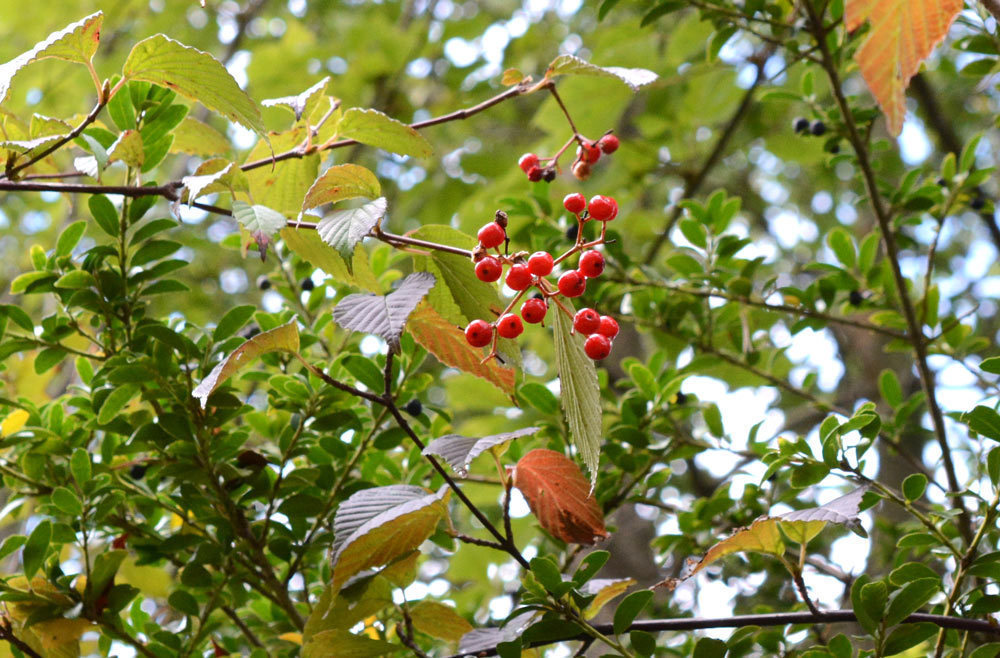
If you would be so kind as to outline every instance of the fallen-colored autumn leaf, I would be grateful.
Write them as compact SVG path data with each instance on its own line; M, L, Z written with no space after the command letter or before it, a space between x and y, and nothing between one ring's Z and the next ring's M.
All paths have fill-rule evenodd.
M590 492L590 484L575 462L558 452L545 449L535 449L524 455L513 469L513 484L521 491L542 527L558 539L584 545L591 545L609 536L605 528L602 510Z
M867 84L886 116L889 131L894 137L900 134L905 114L905 91L911 79L938 42L942 40L963 5L962 0L847 0L845 7L846 28L852 32L867 21L871 24L871 29L865 41L855 54L855 59Z

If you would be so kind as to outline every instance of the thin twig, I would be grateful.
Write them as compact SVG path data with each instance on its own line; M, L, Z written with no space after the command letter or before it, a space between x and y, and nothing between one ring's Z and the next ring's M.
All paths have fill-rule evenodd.
M7 175L8 178L14 178L18 172L43 159L80 135L86 127L95 121L98 115L107 103L107 99L99 99L98 103L76 128L66 135L27 161L12 168Z

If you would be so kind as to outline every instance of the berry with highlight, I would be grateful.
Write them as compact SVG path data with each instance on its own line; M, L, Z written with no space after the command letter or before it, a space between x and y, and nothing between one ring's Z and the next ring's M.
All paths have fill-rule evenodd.
M500 225L495 222L489 222L479 229L477 236L481 245L487 249L496 247L503 243L506 238L506 232Z
M465 331L465 335L468 343L474 347L482 347L487 345L492 341L493 335L493 327L488 323L480 319L476 319L469 323Z
M533 298L524 302L521 307L521 315L524 321L534 325L542 322L547 314L548 306L546 300L539 298Z
M475 271L478 279L486 283L498 281L502 274L502 264L496 257L488 256L481 259L475 266Z
M586 288L586 278L576 270L572 270L562 274L558 280L558 288L560 293L567 297L577 297L583 294Z
M585 277L592 278L600 276L603 272L605 268L605 260L602 254L595 250L588 250L581 255L579 262L579 270Z
M597 333L598 333L611 339L615 338L619 332L619 323L613 318L605 315L600 317L600 324Z
M513 339L520 335L524 330L521 318L512 313L508 313L499 318L496 325L497 333L501 338Z
M586 200L582 193L572 193L565 196L563 200L564 208L569 212L576 214L581 213L586 207Z
M573 324L574 330L581 334L588 336L597 332L600 326L600 316L593 308L583 308L576 313L573 319Z
M584 350L588 357L596 361L606 358L610 354L612 345L611 340L607 337L601 334L591 334L584 343Z
M543 251L538 251L531 255L528 260L528 268L531 274L538 276L548 276L552 271L554 266L554 262L551 254Z
M506 285L513 290L518 291L527 289L532 283L532 275L527 265L519 263L512 266L508 272L505 281Z

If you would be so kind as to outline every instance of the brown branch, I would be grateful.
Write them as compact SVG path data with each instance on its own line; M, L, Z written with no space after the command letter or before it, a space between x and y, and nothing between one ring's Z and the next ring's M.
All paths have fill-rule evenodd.
M5 618L0 623L0 639L7 641L12 646L16 648L26 656L33 658L43 658L43 656L30 647L27 643L15 636L9 619Z
M803 6L808 15L810 28L820 49L823 67L827 75L837 105L843 118L848 140L855 152L869 198L869 202L876 215L902 311L907 324L909 338L913 348L917 368L931 418L935 437L942 453L941 457L951 493L960 494L963 489L958 480L944 424L943 414L936 397L934 373L930 370L927 360L926 338L919 323L899 261L899 251L890 214L883 203L865 141L862 137L855 122L850 105L843 93L839 73L827 41L827 33L816 10L810 2L803 2ZM952 505L960 514L957 525L966 542L972 541L972 534L968 513L961 495L954 495Z

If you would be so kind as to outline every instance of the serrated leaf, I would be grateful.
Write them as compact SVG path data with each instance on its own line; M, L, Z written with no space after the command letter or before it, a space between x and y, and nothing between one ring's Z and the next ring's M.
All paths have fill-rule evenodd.
M351 108L345 111L338 125L338 133L341 138L350 138L362 143L395 153L421 158L430 156L433 150L429 142L413 128L374 109Z
M285 107L293 112L297 122L304 115L308 116L321 100L331 78L327 76L298 95L263 100L261 104L266 107Z
M419 602L408 611L415 629L430 636L450 642L459 642L464 635L473 629L471 624L457 613L453 607L437 602L425 599Z
M6 100L13 79L22 68L33 62L48 58L55 58L83 64L90 63L99 43L104 13L99 11L50 34L46 39L38 43L30 50L7 62L0 66L0 102Z
M211 126L195 118L186 116L173 132L174 139L169 149L169 153L184 153L204 157L212 156L230 151L232 147L224 135Z
M187 191L187 201L190 203L207 194L219 192L233 193L237 191L249 191L249 181L246 175L230 161L222 158L213 158L200 164L193 174L183 177L181 181Z
M357 208L348 209L335 211L323 217L317 225L316 230L321 239L338 251L342 258L350 265L350 260L355 248L385 215L387 208L387 202L385 197L380 197Z
M301 210L307 210L328 203L359 197L375 199L381 195L381 187L378 180L370 170L362 166L348 163L330 167L314 182L307 192Z
M342 590L338 592L330 584L326 587L306 622L303 632L304 643L308 643L313 636L325 630L340 629L348 630L359 622L393 604L392 594L393 586L385 577L376 575L349 584Z
M339 253L323 242L316 231L286 227L280 233L285 245L305 261L322 270L339 282L350 284L377 294L382 290L370 267L367 253L361 244L356 246L352 260L352 266L349 270L346 262L340 257Z
M551 62L546 72L546 77L550 78L560 75L585 75L616 78L628 86L634 91L657 80L657 74L649 70L637 68L601 67L590 63L573 55L561 55Z
M501 82L504 86L512 86L520 83L525 79L525 75L520 70L513 68L509 68L504 71L502 75Z
M501 454L506 450L507 445L512 440L537 433L542 428L531 427L479 438L462 436L457 434L446 435L435 439L423 449L423 455L437 455L447 461L460 477L466 477L472 461L487 450L494 450Z
M459 653L475 655L481 651L488 651L493 649L499 644L517 639L535 620L539 613L528 611L508 619L504 625L499 627L490 627L473 629L464 635L459 644Z
M545 449L535 449L524 455L513 468L513 484L521 491L541 526L558 539L583 545L591 545L610 535L605 529L602 511L591 491L591 487L575 462L558 452Z
M560 382L560 395L565 416L575 445L590 473L591 487L596 483L602 437L602 416L599 384L594 363L584 352L583 341L579 335L572 333L572 321L556 307L553 321L556 361Z
M495 358L483 363L482 351L469 345L461 329L443 317L427 302L422 302L411 315L408 322L409 329L417 343L429 351L444 364L485 379L507 395L513 395L515 387L515 373L514 369L503 367Z
M279 211L289 218L296 218L300 213L306 193L317 177L320 159L317 153L267 164L250 170L245 173L253 201ZM284 152L299 147L308 137L308 127L300 126L281 133L270 133L268 141L259 140L247 155L246 163L269 159L276 153Z
M391 485L358 491L340 505L334 519L334 541L331 549L333 569L332 587L337 592L349 577L364 569L384 564L415 549L432 534L439 521L447 515L447 500L451 491L444 485L436 494L412 485Z
M279 212L263 205L250 205L240 201L233 201L233 214L236 220L248 230L257 242L262 247L276 234L287 225L287 219Z
M109 162L120 161L124 162L129 168L140 168L144 161L145 156L143 148L143 140L141 135L138 130L126 130L121 133L117 139L108 150Z
M319 632L302 648L302 658L328 658L333 655L339 658L377 658L404 650L404 646L373 639L366 636L352 634L349 630L337 629Z
M333 310L334 320L342 327L349 330L375 334L385 339L392 349L399 352L399 339L409 316L434 284L434 276L425 272L416 272L407 276L395 291L385 296L366 294L352 294L342 299Z
M132 49L123 67L123 75L126 79L147 81L159 86L168 88L217 112L233 121L259 133L264 133L264 126L258 106L239 86L222 64L208 53L184 45L162 34L158 34L138 42Z
M868 487L859 487L849 493L839 497L822 506L794 511L777 516L784 526L792 522L813 522L818 521L843 525L855 531L861 526L858 517L860 503Z
M865 80L886 116L890 135L897 136L901 133L905 112L905 91L911 79L939 41L943 39L963 4L962 0L846 0L845 5L845 20L847 29L852 32L867 21L871 23L871 29L865 41L854 55Z
M200 400L202 408L205 408L208 398L215 389L241 368L263 354L278 351L296 352L299 348L299 336L297 322L293 319L286 324L261 333L248 340L219 363L211 372L193 391L193 396Z
M583 613L585 619L591 619L599 614L606 604L637 583L633 578L622 578L620 579L598 579L590 580L580 588L581 592L588 595L595 595L594 599L589 603Z

